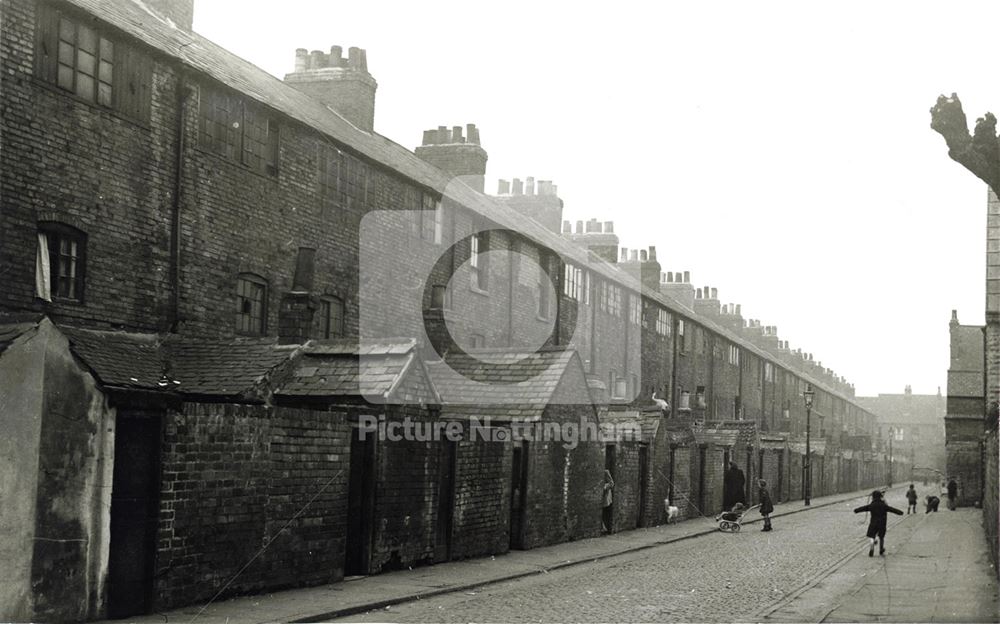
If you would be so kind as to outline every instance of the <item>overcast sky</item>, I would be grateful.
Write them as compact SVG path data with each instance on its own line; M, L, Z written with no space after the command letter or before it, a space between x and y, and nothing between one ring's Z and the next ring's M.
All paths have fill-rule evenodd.
M663 270L689 270L696 285L718 287L721 301L742 304L743 315L778 327L779 336L848 378L862 395L901 392L907 383L918 393L946 392L949 313L956 308L963 323L982 324L984 306L986 185L949 159L943 139L929 128L929 110L939 93L959 93L970 119L1000 107L995 40L1000 4L885 2L770 2L574 3L569 10L534 2L333 2L313 0L197 0L194 29L278 77L292 71L295 48L365 47L371 72L378 82L375 130L412 150L428 128L477 123L488 155L487 192L496 192L496 178L553 179L565 204L564 219L614 220L623 247L656 246Z

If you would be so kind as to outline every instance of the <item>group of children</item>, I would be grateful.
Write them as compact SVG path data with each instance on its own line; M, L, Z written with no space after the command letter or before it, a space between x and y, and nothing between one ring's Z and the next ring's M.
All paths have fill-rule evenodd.
M854 509L854 513L869 513L870 519L866 535L869 541L869 557L873 557L876 542L879 546L879 554L884 556L886 552L885 547L885 540L888 512L902 516L904 512L889 505L885 502L883 492L875 489L870 496L872 502ZM765 479L758 479L760 507L759 511L764 520L762 531L772 531L770 515L774 509ZM906 513L917 513L917 504L918 496L912 483L906 494L908 504ZM720 518L736 520L747 508L738 501L731 511L722 513ZM927 512L937 511L937 497L928 496L927 507ZM733 518L726 518L729 514Z

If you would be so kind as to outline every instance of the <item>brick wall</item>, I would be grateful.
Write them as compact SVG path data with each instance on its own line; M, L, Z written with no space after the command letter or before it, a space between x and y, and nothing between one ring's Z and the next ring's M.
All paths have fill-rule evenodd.
M1000 560L998 560L998 540L1000 536L998 529L998 522L1000 522L1000 509L998 509L998 492L1000 492L998 468L998 458L1000 454L997 431L995 428L984 437L984 490L983 503L984 525L987 543L992 560L994 571L1000 575Z
M946 473L955 476L959 485L958 504L962 506L971 505L982 499L982 445L983 437L982 417L974 419L966 419L950 418L945 420L946 430Z
M182 412L167 414L164 437L160 515L153 608L166 608L210 599L232 580L223 596L301 585L321 584L342 578L349 451L348 431L343 414L254 406L187 403ZM263 549L262 553L244 571L239 570Z
M697 460L698 449L684 446L677 446L671 449L673 465L673 486L671 503L678 508L678 520L682 520L700 515L694 507L694 501L696 501L696 493L692 484L692 476L695 470L692 466ZM670 473L668 469L665 473L669 476Z
M505 553L509 547L510 500L511 494L511 444L473 438L459 442L457 447L455 504L454 508L452 554L453 559Z
M615 444L615 466L612 472L615 484L613 496L613 526L608 528L613 532L635 529L638 522L640 496L639 487L639 442L619 442Z

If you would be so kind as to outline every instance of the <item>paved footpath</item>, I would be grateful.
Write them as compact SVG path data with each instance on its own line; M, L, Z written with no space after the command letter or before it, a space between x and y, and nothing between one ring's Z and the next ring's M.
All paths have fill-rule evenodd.
M918 515L897 523L889 535L890 556L869 558L864 547L769 611L763 621L807 622L1000 622L997 598L997 583L986 547L981 510L969 508L948 511L942 506L942 512Z
M839 565L852 565L863 541L864 519L850 511L865 501L861 493L816 498L808 509L800 501L777 505L773 533L760 533L758 516L738 535L719 533L708 518L482 559L467 560L356 579L330 585L234 599L203 606L198 605L134 620L145 622L230 622L325 621L344 616L351 620L386 621L760 621L764 619L806 621L807 606L824 599L814 592L849 580L835 573ZM936 538L931 520L937 521L939 533L950 530L944 523L961 522L967 529L954 534L954 538L974 545L951 551L955 569L968 568L970 555L984 550L982 529L974 530L975 509L900 519L919 527L927 522L927 541ZM996 585L992 577L977 568L959 582L980 588L988 597L980 613L996 613ZM843 607L843 620L875 621L877 616L853 615ZM905 508L901 490L892 491L889 501ZM868 591L875 606L879 595L874 587L857 589L855 596ZM899 558L893 541L897 528L891 528L889 547L891 557ZM874 565L882 560L865 558L860 564ZM893 582L893 590L898 597L904 586ZM824 614L834 616L827 600ZM922 621L930 618L912 617L906 621ZM966 616L965 621L990 621ZM891 602L897 613L899 597Z

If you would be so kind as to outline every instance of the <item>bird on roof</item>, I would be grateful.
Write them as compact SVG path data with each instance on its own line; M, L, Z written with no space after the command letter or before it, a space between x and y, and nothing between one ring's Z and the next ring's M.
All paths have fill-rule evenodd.
M651 398L653 402L661 411L665 412L669 411L669 404L665 400L657 398L655 390L652 394Z

